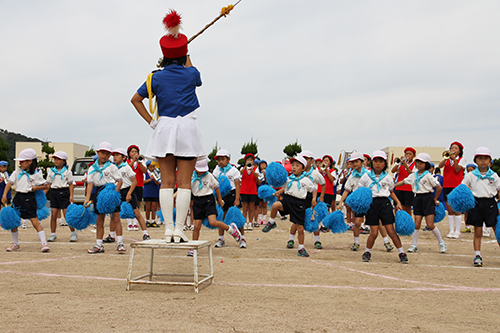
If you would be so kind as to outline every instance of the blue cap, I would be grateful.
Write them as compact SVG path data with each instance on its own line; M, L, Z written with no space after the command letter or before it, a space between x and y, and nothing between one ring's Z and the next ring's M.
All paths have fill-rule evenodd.
M431 162L430 161L430 166L433 167L435 167L435 164Z
M152 162L149 160L147 160L146 165L147 166L151 165Z
M254 162L255 164L259 164L260 162L260 160L259 159L255 159Z
M471 167L473 167L475 170L477 167L477 165L473 163L470 163L466 165L466 168Z
M95 155L92 157L95 162L98 158L98 155Z
M5 166L3 165L7 166L10 164L6 161L0 161L0 166Z
M266 163L267 165L267 161L263 159L261 159L259 163L259 164L262 163Z

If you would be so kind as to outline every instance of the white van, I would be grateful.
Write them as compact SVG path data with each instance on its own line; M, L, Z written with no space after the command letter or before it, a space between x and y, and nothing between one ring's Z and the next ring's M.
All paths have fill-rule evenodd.
M90 163L94 162L92 157L85 157L81 158L77 158L73 163L71 171L72 171L75 184L73 197L75 203L79 204L83 204L85 200L86 191L86 187L83 181L84 176L87 172L89 168Z

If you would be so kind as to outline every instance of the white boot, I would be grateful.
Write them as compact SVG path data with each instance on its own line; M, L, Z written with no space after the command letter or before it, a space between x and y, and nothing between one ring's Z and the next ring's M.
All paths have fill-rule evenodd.
M191 198L191 189L180 189L180 187L177 191L176 202L176 222L173 236L175 243L184 242L188 242L188 238L184 235L183 230L183 223L186 219L188 211L190 206Z
M173 211L173 204L174 200L173 198L174 190L169 188L170 189L160 189L159 197L160 205L165 223L165 238L168 243L172 242L174 232Z

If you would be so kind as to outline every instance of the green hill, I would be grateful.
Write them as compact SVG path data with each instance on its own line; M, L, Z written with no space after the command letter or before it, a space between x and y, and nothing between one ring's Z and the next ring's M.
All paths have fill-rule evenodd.
M1 140L8 145L7 156L8 160L10 164L10 169L14 167L13 159L15 158L15 150L16 142L45 142L39 139L28 137L22 134L10 132L4 129L0 129L0 146L1 148ZM5 154L4 150L0 148L0 156L0 160L5 158L4 154Z

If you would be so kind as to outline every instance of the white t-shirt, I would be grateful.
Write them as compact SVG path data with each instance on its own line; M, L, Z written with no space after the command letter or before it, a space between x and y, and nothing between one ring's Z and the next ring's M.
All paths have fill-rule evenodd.
M46 181L43 177L42 172L36 172L28 177L25 173L18 179L19 174L25 171L18 167L11 175L8 182L15 186L16 192L25 193L32 192L32 186L38 186L45 185Z
M127 188L131 186L133 182L133 180L136 176L136 174L132 169L126 162L125 165L119 168L118 169L122 179L122 185L121 189Z
M241 173L235 167L231 167L226 173L226 177L229 179L231 186L231 190L235 189L235 181L241 181ZM213 174L217 179L221 173L221 171L218 165L217 165L213 172Z
M469 173L463 178L462 184L464 184L470 188L475 198L489 198L493 197L497 194L500 189L500 177L495 173L492 174L493 179L478 179L478 177L471 173ZM480 173L484 176L485 174Z
M403 180L404 184L408 184L412 186L412 192L418 194L431 193L433 192L435 187L436 187L440 184L438 180L431 175L433 174L428 173L423 177L420 179L419 184L419 188L417 192L416 187L416 170L415 172L411 174L406 178Z
M191 186L192 194L195 196L199 197L213 194L213 191L218 188L219 184L215 177L211 173L207 173L206 175L201 178L202 187L203 188L199 189L199 184L200 184L199 180L194 181L191 182Z
M283 187L285 189L284 193L291 196L301 199L305 199L307 195L308 192L312 193L312 192L316 191L317 187L308 177L304 177L299 181L300 183L300 190L298 187L298 182L296 181L292 181L289 177ZM288 185L291 181L292 185L288 188Z
M109 183L113 183L115 184L122 179L121 175L117 167L113 164L111 164L102 171L102 178L100 172L94 171L94 164L90 168L88 172L87 179L87 183L92 183L96 186L103 186Z
M394 181L391 176L387 174L383 179L379 181L381 187L379 192L377 184L374 184L371 188L373 197L389 197L394 188ZM357 188L364 187L370 188L372 181L367 172L361 178L358 183ZM376 177L379 179L379 176Z
M61 174L64 176L64 180L61 175L57 174L57 176L54 172L53 173L52 168L48 170L47 177L47 184L51 184L51 188L57 189L61 188L65 188L69 187L70 184L73 184L73 176L71 170L67 169Z

